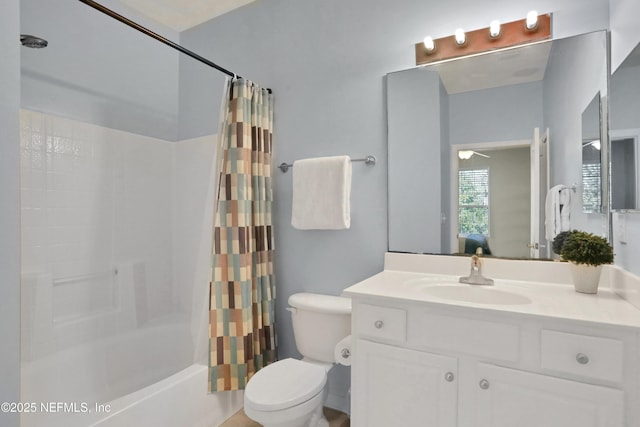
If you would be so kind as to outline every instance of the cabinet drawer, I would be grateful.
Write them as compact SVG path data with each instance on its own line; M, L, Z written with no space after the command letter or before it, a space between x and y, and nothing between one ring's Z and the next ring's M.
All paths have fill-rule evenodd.
M623 378L624 345L622 341L610 338L596 337L549 330L541 330L541 364L542 368L558 372L572 374L595 379L620 383Z
M355 325L355 332L360 335L392 342L403 343L406 338L406 321L407 315L405 310L396 308L383 307L366 304L358 304L356 308Z
M498 360L515 362L519 360L520 340L520 332L517 325L482 320L414 311L409 321L408 334L408 342L421 348L460 352L470 355Z

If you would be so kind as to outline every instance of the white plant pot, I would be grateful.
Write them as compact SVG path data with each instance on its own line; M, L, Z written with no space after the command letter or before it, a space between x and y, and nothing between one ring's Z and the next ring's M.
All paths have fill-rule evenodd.
M570 268L576 292L591 294L597 293L599 283L602 269L602 265L595 266L584 264L577 264L570 261Z

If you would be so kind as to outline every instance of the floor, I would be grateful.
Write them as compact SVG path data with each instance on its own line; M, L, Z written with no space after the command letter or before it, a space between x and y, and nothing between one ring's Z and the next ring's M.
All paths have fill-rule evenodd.
M220 427L261 427L261 425L253 421L247 417L242 409L235 414L221 425ZM324 407L324 413L330 424L330 427L350 427L350 422L348 416L340 411Z

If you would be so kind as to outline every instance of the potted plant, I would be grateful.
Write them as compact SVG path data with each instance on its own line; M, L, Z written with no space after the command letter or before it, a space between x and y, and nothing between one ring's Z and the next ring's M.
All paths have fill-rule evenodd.
M552 243L552 249L554 253L560 256L561 256L562 248L566 239L568 238L570 234L574 232L576 230L571 230L573 231L563 231L556 235Z
M570 266L575 288L577 292L588 293L595 294L597 290L603 264L611 264L614 258L613 249L606 239L588 232L574 230L567 235L562 246L561 255L564 259L570 262Z

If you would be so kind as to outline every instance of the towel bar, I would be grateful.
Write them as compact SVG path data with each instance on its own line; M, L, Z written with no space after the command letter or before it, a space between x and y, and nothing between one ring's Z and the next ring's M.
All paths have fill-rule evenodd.
M377 160L375 156L369 154L366 158L352 159L351 158L351 162L365 162L366 165L375 165ZM281 163L278 167L283 173L287 173L288 169L293 167L293 164Z

